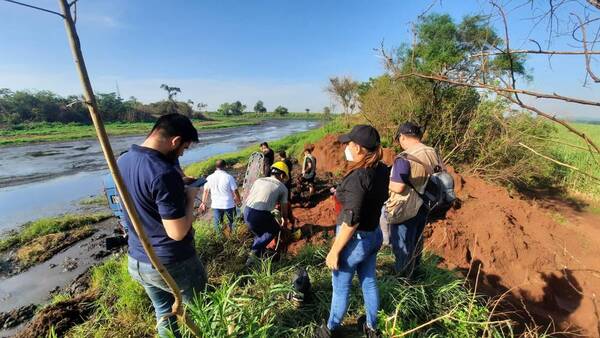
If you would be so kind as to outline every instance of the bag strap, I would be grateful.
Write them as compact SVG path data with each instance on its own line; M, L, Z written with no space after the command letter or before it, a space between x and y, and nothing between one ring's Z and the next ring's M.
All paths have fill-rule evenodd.
M404 152L400 153L396 158L403 158L407 160L415 162L421 165L425 168L426 174L429 176L433 175L434 171L433 167L425 163L415 156L411 154Z
M414 156L413 155L403 152L398 155L397 155L395 159L403 158L407 160L416 162L424 167L428 175L430 176L432 175L428 172L431 170L431 167L427 165ZM412 183L410 177L409 177L406 183L424 202L424 194L421 194Z

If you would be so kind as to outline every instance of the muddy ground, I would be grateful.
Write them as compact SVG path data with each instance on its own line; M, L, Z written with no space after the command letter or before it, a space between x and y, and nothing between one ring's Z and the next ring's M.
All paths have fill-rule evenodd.
M64 242L56 243L55 247L49 248L48 253L38 256L44 258L44 262L38 262L29 267L5 265L5 274L0 280L0 337L12 336L27 322L32 318L36 310L49 300L54 294L61 293L73 296L87 289L88 273L90 267L100 263L113 253L105 250L105 242L106 238L113 235L118 226L116 219L112 218L92 225L93 234L71 241L76 238L71 234L65 237ZM13 256L19 250L13 250Z

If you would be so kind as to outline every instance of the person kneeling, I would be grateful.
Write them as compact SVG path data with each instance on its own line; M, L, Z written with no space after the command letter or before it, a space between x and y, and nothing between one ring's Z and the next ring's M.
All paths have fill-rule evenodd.
M283 162L276 162L271 167L270 176L257 179L254 183L247 198L246 205L243 213L245 221L249 228L255 236L252 246L252 253L248 260L247 266L257 257L261 257L264 253L268 244L276 237L282 226L286 227L289 221L288 216L288 191L284 183L289 175L289 171L287 165ZM281 208L282 222L281 226L270 211L274 210L278 203Z

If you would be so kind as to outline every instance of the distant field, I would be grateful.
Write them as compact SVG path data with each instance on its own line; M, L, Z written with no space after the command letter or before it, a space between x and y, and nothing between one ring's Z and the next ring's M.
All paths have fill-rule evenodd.
M92 125L86 125L75 123L45 123L34 123L22 125L11 129L0 129L0 146L42 142L56 142L92 138L96 136ZM291 113L283 116L278 114L268 113L262 114L248 113L241 116L225 116L221 114L211 113L206 113L206 115L214 121L207 121L195 120L194 124L198 130L217 129L222 128L235 127L258 124L266 120L278 120L282 119L291 120L319 120L323 118L323 114L311 113ZM148 132L154 124L151 122L112 122L104 124L109 135L129 135L144 134Z
M576 135L570 132L562 126L558 126L558 131L554 140L558 141L553 146L553 157L563 162L567 163L596 176L600 178L600 154L593 155L589 152L584 141ZM600 198L600 182L567 168L558 169L564 174L564 183L570 189L580 192L593 195L596 198ZM575 127L590 137L595 143L600 145L600 124L573 123ZM558 142L567 143L562 144Z
M19 129L0 130L0 145L11 145L41 142L56 142L92 138L96 136L93 126L73 123L66 124L62 123L37 123L23 126ZM120 122L113 122L104 124L109 135L127 135L144 134L150 131L153 125L153 122L138 122L134 123ZM235 118L210 121L193 121L196 128L200 130L224 128L258 124L261 120L255 119Z

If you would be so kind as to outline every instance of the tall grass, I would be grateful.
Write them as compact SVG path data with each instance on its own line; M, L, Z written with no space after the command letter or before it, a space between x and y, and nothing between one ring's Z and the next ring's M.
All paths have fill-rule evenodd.
M197 249L207 269L211 286L207 292L198 295L194 303L188 306L188 312L206 337L310 337L328 315L331 297L331 272L323 263L329 245L307 245L295 256L283 256L279 261L265 260L251 270L247 270L236 262L244 259L249 251L251 236L242 224L226 241L215 235L211 225L205 222L195 223ZM507 323L490 320L490 313L484 299L471 293L457 274L437 267L438 259L430 255L424 256L422 277L412 283L393 274L393 255L389 249L383 249L378 256L378 282L381 296L380 327L386 336L394 336L426 324L407 336L412 337L479 337L483 334L488 337L501 337L513 335ZM92 287L100 291L97 310L93 317L85 323L75 327L68 333L67 337L98 337L151 336L154 331L154 316L149 301L142 288L128 276L125 256L110 260L93 270ZM293 288L291 280L294 272L300 266L307 268L313 288L313 300L299 308L288 297ZM352 326L363 312L360 288L355 280L345 325Z
M557 132L555 137L552 141L552 156L562 162L572 165L581 170L589 173L600 178L600 154L594 154L588 150L587 146L581 138L575 135L562 126L558 126ZM600 183L596 180L568 168L557 165L555 175L560 178L562 184L569 189L586 194L595 199L600 200ZM584 133L597 144L600 144L600 125L594 124L578 123L574 123L575 127Z

